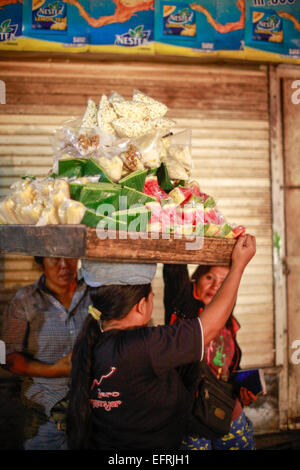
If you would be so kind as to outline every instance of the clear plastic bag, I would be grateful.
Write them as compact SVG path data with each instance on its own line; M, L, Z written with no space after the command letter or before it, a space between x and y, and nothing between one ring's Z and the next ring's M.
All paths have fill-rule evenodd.
M192 168L191 140L192 134L190 128L189 130L185 130L176 134L173 134L165 139L164 141L167 151L167 158L169 157L173 159L178 161L185 169L189 174Z
M158 168L161 162L160 157L160 145L161 147L160 139L158 133L153 134L149 134L132 141L132 143L138 150L140 154L140 159L145 168Z
M38 221L36 225L39 226L51 225L55 225L59 224L59 220L58 217L57 212L53 205L49 204L43 208L43 209Z
M19 224L19 222L15 212L16 204L16 203L10 196L7 197L0 201L0 214L1 218L5 221L6 224Z
M43 210L44 208L43 204L42 204L38 202L34 202L34 203L24 206L18 205L15 210L19 223L23 224L36 225L40 218Z
M86 208L81 202L70 199L66 199L60 206L58 210L59 223L64 224L80 224L81 221L85 213Z
M123 160L115 152L109 151L104 151L101 156L96 158L96 160L103 169L107 175L112 181L117 182L121 179L123 171Z
M186 170L183 165L182 165L175 159L168 157L167 156L165 163L168 171L169 177L172 180L188 180L190 176L188 172Z
M32 180L26 179L21 179L23 180L19 180L11 186L11 198L17 203L15 204L25 205L23 206L28 205L32 203L33 202L36 195L36 191L34 187L34 182L33 184Z
M141 159L142 159L141 154L137 147L130 141L128 141L125 147L120 154L120 157L123 162L123 167L124 171L123 174L127 174L138 170L143 170L145 169Z
M49 195L49 203L53 205L57 210L59 206L60 206L65 199L69 199L70 197L70 191L68 182L63 179L56 179L54 182L52 191Z

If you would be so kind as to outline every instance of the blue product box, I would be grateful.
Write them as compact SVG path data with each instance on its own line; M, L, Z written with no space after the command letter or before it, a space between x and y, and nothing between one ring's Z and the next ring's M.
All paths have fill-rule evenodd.
M72 46L74 47L87 45L89 39L88 24L82 13L89 14L89 0L81 0L78 2L71 3L58 0L23 0L23 33L24 37L35 39L38 41L47 41L50 45L49 50L51 50L51 43L55 43L62 46ZM34 43L30 40L29 47Z
M295 0L246 0L245 46L267 52L274 53L295 58L300 57L300 2Z
M148 47L154 38L154 1L144 2L137 3L122 1L113 1L109 0L105 1L98 0L94 1L90 1L90 13L92 20L89 25L90 41L90 45L109 46L120 46L123 48L139 48Z

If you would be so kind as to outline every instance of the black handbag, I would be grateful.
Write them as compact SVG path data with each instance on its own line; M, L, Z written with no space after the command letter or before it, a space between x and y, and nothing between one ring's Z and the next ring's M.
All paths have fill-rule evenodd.
M233 386L229 383L217 378L210 369L204 360L198 363L198 378L195 390L195 398L190 412L189 427L188 432L193 435L197 435L211 440L216 439L225 435L229 432L231 426L233 411L236 403L234 393Z

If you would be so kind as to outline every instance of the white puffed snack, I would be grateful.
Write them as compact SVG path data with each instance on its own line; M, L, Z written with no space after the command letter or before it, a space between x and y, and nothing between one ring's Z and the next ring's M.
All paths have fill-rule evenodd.
M112 105L111 104L107 96L108 95L103 94L101 98L99 103L98 112L98 124L101 129L104 124L108 124L110 123L117 118L117 116Z
M82 120L81 128L86 129L84 128L88 128L97 127L98 125L98 115L97 117L98 111L97 106L95 102L90 98L89 97L87 107Z
M146 105L143 103L124 100L122 101L117 101L113 103L114 109L118 117L122 117L136 121L139 121L152 119L151 107Z
M121 137L136 138L151 132L153 130L153 126L152 121L142 121L138 122L124 118L119 118L112 123L117 133Z
M167 113L168 109L168 107L164 104L154 99L143 93L138 90L134 90L133 97L133 101L137 103L142 103L146 105L150 108L151 112L151 119L154 119L158 117L162 117Z

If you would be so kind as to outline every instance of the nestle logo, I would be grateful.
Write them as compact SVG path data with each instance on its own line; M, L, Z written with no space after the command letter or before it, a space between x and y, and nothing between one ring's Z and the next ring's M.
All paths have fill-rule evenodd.
M11 24L11 19L5 19L0 25L0 41L4 41L15 40L15 36L18 28L18 25L16 24Z
M144 31L144 25L140 25L133 29L129 29L129 31L128 32L121 35L116 35L115 44L116 45L120 45L130 47L139 46L147 44L150 36L151 32L150 30Z

